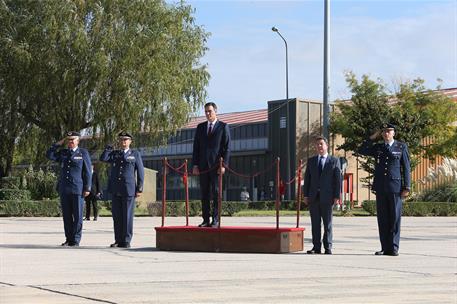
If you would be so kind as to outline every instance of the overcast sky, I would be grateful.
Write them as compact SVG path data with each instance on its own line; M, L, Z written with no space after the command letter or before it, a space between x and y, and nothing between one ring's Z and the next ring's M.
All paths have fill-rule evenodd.
M275 25L288 42L289 54L289 97L322 100L323 83L323 20L324 0L292 1L248 1L188 0L189 4L195 8L196 23L212 34L208 41L209 50L201 62L208 65L211 76L208 88L209 100L217 103L221 113L267 108L267 100L285 99L285 47L280 37L270 29ZM330 100L350 97L344 78L345 71L351 70L359 76L368 74L375 78L380 77L389 85L419 77L425 79L427 87L434 88L438 85L437 78L443 79L443 87L457 87L457 0L403 0L385 1L363 0L354 1L344 0L331 0L330 51Z

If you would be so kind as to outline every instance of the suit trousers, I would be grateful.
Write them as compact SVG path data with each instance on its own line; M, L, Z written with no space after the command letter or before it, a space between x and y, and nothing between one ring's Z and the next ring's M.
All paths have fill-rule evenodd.
M321 202L318 196L314 201L310 203L309 208L311 220L312 230L312 235L313 249L317 250L321 250L321 219L322 219L324 230L322 241L325 249L332 249L332 243L333 235L332 230L333 208L333 202Z
M386 251L399 250L402 204L400 193L383 193L377 192L376 195L377 217L379 233L382 251Z
M134 196L122 196L114 195L112 201L112 213L114 228L115 242L119 244L130 244L133 234L133 222L134 218L135 198Z
M212 205L213 209L212 218L215 223L218 219L218 173L214 170L207 173L200 174L200 187L201 191L202 211L202 217L205 222L209 222L211 209L210 206L210 201L212 201Z
M86 218L89 219L90 217L90 211L92 205L93 210L94 218L97 218L98 215L97 196L91 193L86 197L85 196L86 208Z
M83 209L84 201L82 195L76 194L61 194L60 197L61 203L66 241L74 243L79 244L81 239L83 216Z

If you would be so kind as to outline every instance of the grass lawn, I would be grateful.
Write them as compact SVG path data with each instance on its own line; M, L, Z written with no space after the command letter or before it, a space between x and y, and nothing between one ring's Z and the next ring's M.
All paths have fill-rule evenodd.
M234 214L234 216L276 216L276 210L243 210ZM357 208L349 211L333 211L334 216L369 216L370 214L361 208ZM280 210L280 216L296 216L296 211L284 210ZM309 216L309 211L301 211L300 214L302 216Z

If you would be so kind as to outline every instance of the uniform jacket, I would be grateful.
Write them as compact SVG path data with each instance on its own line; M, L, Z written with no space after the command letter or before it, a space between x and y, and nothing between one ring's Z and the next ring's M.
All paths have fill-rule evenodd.
M135 196L135 193L140 193L143 191L144 169L142 159L140 154L138 151L130 149L125 154L123 150L113 150L112 146L107 146L100 157L100 161L111 163L111 169L108 186L108 191L114 195L129 196Z
M308 159L304 177L304 184L303 189L304 197L308 197L311 203L315 202L320 191L319 200L322 203L327 203L333 204L333 199L340 199L341 185L341 172L338 158L328 155L325 161L324 167L320 176L318 166L319 154Z
M101 193L100 188L98 173L99 172L93 171L92 174L92 179L91 194L93 195L97 195L95 194Z
M212 130L211 134L207 134L207 130L208 122L200 123L197 127L194 139L193 148L193 153L192 162L193 166L198 166L200 170L206 170L218 164L220 157L223 157L224 164L228 165L230 156L230 133L228 124L218 120L217 121Z
M74 153L71 149L65 148L60 148L58 144L53 144L47 151L46 155L48 159L55 161L60 163L60 173L57 188L59 194L82 194L91 190L91 180L92 176L90 155L86 149L78 147Z
M399 193L404 189L410 190L410 162L407 144L396 140L395 140L389 150L384 143L374 143L370 140L366 140L359 149L358 153L367 156L371 156L375 158L375 169L373 185L373 189L375 192L388 193Z

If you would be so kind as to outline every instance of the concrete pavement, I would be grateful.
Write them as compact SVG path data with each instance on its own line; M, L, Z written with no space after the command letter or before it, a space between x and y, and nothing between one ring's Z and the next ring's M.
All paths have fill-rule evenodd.
M380 247L377 234L376 217L334 217L334 255L307 255L303 252L288 254L254 254L179 252L162 252L155 249L155 232L153 228L160 225L160 217L141 217L134 220L134 237L131 249L114 249L107 247L113 241L112 218L101 218L96 222L85 222L81 245L77 248L59 247L64 240L63 225L61 218L0 218L0 303L306 303L457 303L457 217L403 217L400 256L396 257L372 255ZM274 226L274 218L266 217L233 218L223 218L222 225L265 226ZM280 226L294 226L295 217L282 217ZM168 225L182 225L185 218L167 218ZM311 249L310 230L305 232L305 249ZM304 216L301 220L302 227L310 229L310 219ZM200 223L200 218L191 218L191 225Z

